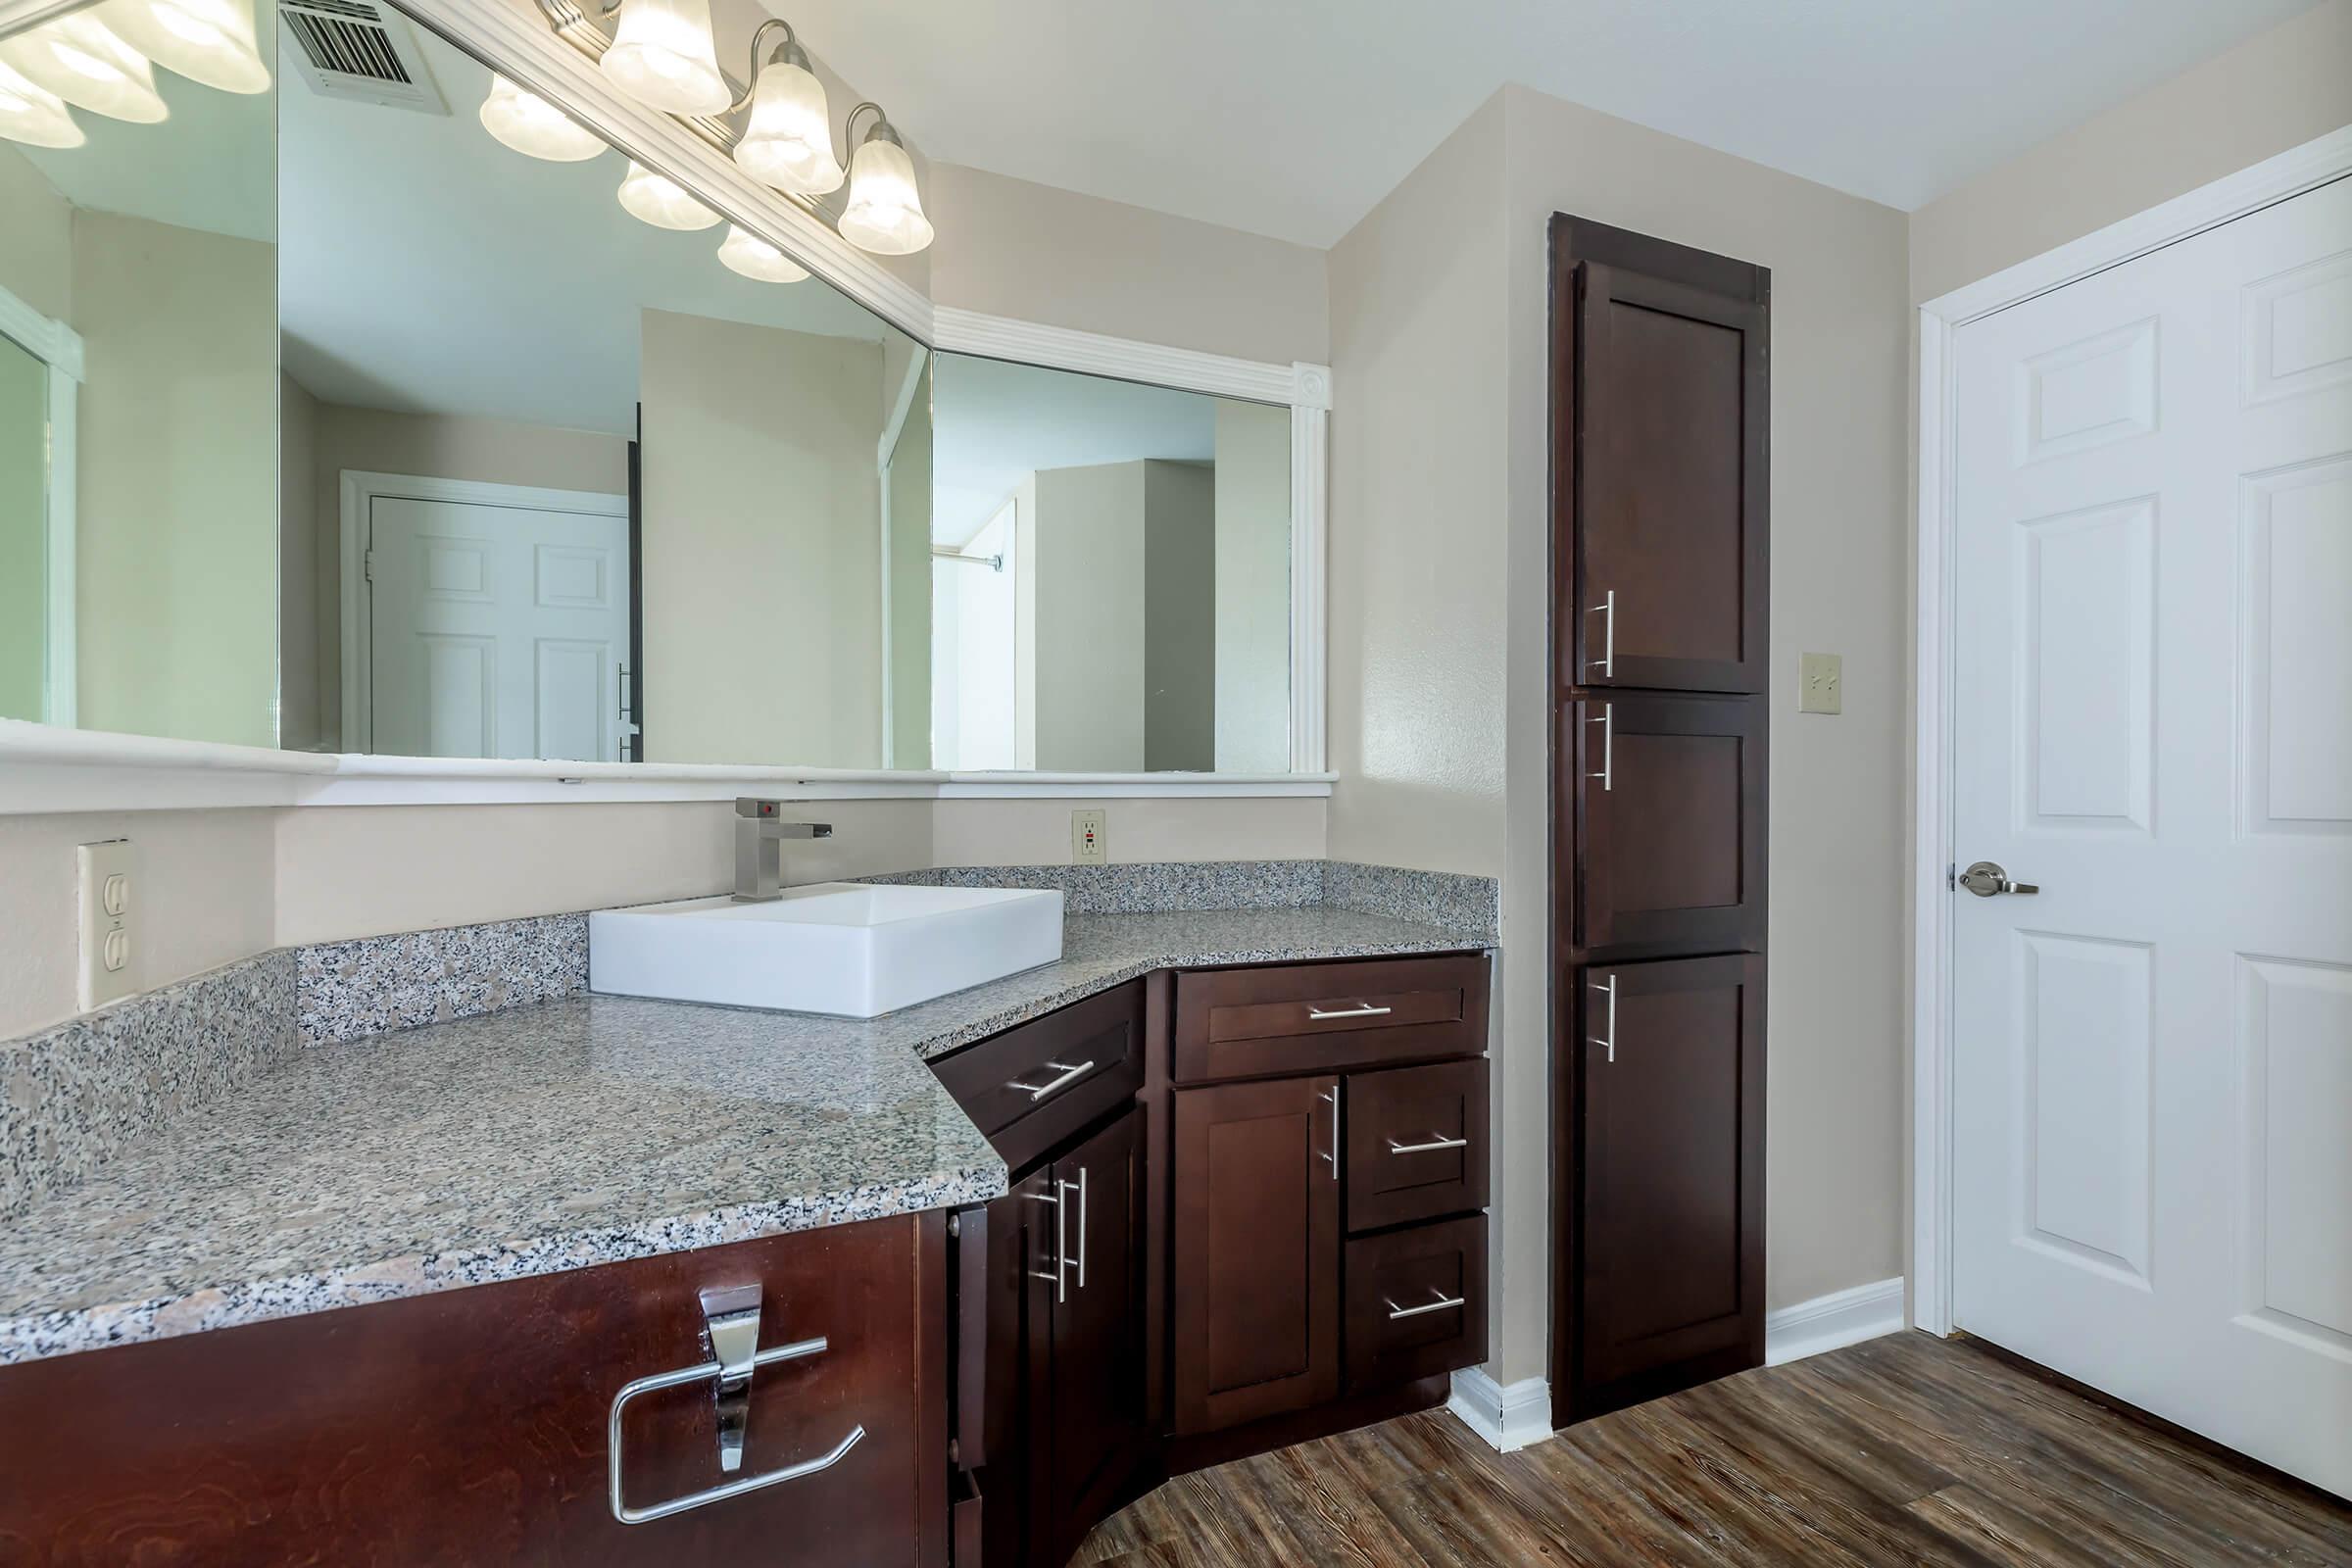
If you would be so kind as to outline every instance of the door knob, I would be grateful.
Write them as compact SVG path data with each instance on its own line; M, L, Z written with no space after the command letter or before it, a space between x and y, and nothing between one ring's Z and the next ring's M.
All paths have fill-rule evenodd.
M1958 876L1958 885L1980 897L1987 898L2002 894L2034 895L2040 891L2037 885L2014 882L1997 862L1981 860L1972 864Z

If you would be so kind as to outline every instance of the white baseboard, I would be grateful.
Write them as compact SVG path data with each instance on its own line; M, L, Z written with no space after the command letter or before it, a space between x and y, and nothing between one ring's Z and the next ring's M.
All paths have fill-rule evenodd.
M1826 1295L1769 1313L1766 1322L1766 1365L1778 1365L1899 1331L1905 1327L1904 1279L1900 1276Z
M1483 1368L1474 1367L1451 1374L1452 1391L1446 1408L1497 1451L1512 1452L1552 1436L1548 1383L1539 1376L1504 1386L1497 1384Z

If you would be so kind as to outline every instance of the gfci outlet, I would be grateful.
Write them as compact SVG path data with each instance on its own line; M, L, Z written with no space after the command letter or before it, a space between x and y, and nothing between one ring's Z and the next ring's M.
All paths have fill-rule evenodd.
M136 950L134 925L136 852L130 840L116 840L77 846L79 955L77 991L80 1008L87 1010L136 991Z
M1072 858L1075 865L1107 865L1107 852L1105 836L1106 814L1102 808L1075 809L1071 814Z

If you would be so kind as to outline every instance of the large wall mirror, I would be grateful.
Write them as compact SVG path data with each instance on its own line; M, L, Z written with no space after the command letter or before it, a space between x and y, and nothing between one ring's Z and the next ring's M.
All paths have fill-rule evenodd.
M338 754L865 770L1286 773L1294 763L1294 420L1288 404L1194 391L926 347L771 244L790 230L739 228L688 186L694 158L610 146L581 114L520 92L438 8L229 0L108 0L0 39L0 716L144 735Z

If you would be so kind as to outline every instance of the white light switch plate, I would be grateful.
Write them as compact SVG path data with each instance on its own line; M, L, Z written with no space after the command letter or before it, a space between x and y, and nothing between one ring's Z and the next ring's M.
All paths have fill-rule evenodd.
M79 1006L86 1011L138 990L133 914L137 891L135 846L126 839L77 846L79 955L77 991Z
M1835 654L1800 654L1800 712L1838 714L1841 712L1841 657Z
M1085 808L1071 811L1072 863L1082 865L1107 865L1106 831L1106 812L1101 808Z

